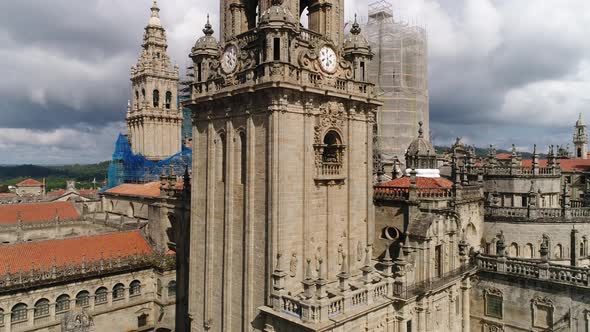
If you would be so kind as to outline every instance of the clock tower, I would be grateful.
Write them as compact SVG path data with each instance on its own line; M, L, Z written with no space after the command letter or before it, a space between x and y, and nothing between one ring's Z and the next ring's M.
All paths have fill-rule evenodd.
M213 26L208 22L191 52L194 71L191 98L186 104L193 111L193 163L192 204L189 265L188 315L191 326L178 326L178 330L207 331L274 331L309 323L312 316L306 305L324 297L326 285L336 282L344 269L352 275L360 275L370 257L373 236L372 161L373 124L378 103L365 73L372 52L355 21L348 37L344 37L343 0L221 0L220 43L213 36ZM302 27L299 17L307 7L309 28ZM286 302L293 312L289 319L284 319Z

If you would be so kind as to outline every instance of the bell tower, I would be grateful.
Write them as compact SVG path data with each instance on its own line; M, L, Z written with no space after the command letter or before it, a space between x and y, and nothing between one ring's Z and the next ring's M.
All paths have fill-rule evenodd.
M167 45L166 32L161 23L159 15L160 10L155 0L154 0L148 24L145 29L141 54L136 65L131 68L131 77L133 97L128 106L127 115L127 123L129 139L133 152L141 155L151 160L163 160L181 151L181 139L182 113L179 109L177 101L177 89L179 78L179 69L177 65L173 66L167 53Z
M573 136L573 140L575 151L575 158L582 159L587 159L588 149L588 139L587 128L582 118L581 112L575 126L575 131Z
M316 293L311 294L308 286L310 278L323 284L335 281L345 265L352 275L359 275L370 257L373 238L372 161L373 124L378 103L374 98L373 88L363 71L373 54L356 23L349 37L343 37L343 0L265 0L255 1L221 0L220 43L213 36L213 25L208 22L191 52L195 77L190 100L185 104L193 111L193 171L190 246L189 315L193 331L271 331L275 327L282 331L283 321L275 314L283 312L279 304L291 294L295 298L316 301ZM309 29L300 26L300 14L306 6L309 13ZM308 318L301 315L292 318L304 323Z

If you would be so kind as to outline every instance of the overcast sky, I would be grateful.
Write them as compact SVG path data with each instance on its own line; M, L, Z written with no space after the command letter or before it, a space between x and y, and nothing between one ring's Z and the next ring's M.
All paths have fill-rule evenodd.
M462 136L467 143L485 146L491 143L505 148L514 143L523 149L530 149L535 142L544 149L549 144L566 144L571 141L572 127L579 113L588 111L590 104L590 46L586 29L590 24L590 1L584 0L492 0L392 0L399 15L427 27L429 39L429 62L431 127L436 145L449 145L456 136ZM127 100L130 94L129 69L136 61L152 0L0 0L0 164L28 163L49 164L85 163L110 159L117 134L123 131ZM209 12L214 29L218 30L218 0L159 0L162 21L168 31L169 51L173 60L183 68L188 64L188 52L199 36ZM363 18L367 15L368 0L346 0L346 16L351 19L356 11Z

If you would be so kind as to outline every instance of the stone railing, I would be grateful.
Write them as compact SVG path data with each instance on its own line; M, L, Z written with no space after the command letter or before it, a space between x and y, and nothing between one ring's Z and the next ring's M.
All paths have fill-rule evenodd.
M559 265L537 260L528 260L479 254L475 257L475 261L479 270L487 272L502 274L521 277L529 279L543 280L576 286L585 287L590 287L590 268L585 268Z
M6 273L0 277L0 293L33 286L40 284L46 285L52 283L75 280L83 278L96 277L109 273L113 273L129 271L148 268L155 268L161 270L172 270L176 268L176 256L159 253L153 253L149 254L137 254L132 256L103 259L87 262L83 259L82 261L63 266L52 266L51 268L45 269L33 266L26 271L11 272L9 264L6 268Z
M449 272L441 277L410 285L405 284L400 276L397 281L392 274L387 274L381 271L373 271L370 276L362 276L360 280L350 284L346 290L341 289L342 284L334 283L328 284L324 298L311 297L313 298L306 298L303 293L293 296L285 292L281 295L273 294L273 311L282 313L300 320L305 323L319 323L339 318L336 316L345 315L353 310L358 310L364 308L368 310L374 306L398 299L409 299L420 295L432 290L436 290L448 284L454 280L460 279L468 273L475 273L476 265L465 265L460 268Z
M456 189L436 187L428 188L417 188L413 189L406 187L398 187L375 185L374 188L374 198L377 200L402 201L409 200L412 196L410 191L415 190L415 199L423 201L441 201L453 199L483 199L483 194L480 186L467 186Z
M570 222L575 221L579 222L582 219L590 218L590 207L579 207L563 209L561 208L539 208L517 207L507 207L485 206L485 212L486 218L493 219L504 219L531 220L538 220L552 222Z
M548 167L540 167L536 168L530 167L523 167L519 166L515 167L505 166L484 166L482 167L472 167L467 171L471 175L483 174L485 176L513 176L536 177L557 177L561 175L561 171L558 167L554 168Z

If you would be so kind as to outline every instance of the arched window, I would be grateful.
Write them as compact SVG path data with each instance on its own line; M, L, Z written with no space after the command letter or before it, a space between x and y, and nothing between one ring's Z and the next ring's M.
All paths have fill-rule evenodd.
M101 287L97 289L95 293L95 305L98 305L107 303L107 296L108 292L107 288L103 287Z
M138 92L136 89L135 94L136 101L139 101L139 90Z
M76 296L76 306L81 307L88 307L89 305L90 294L88 291L82 290L84 291L80 291Z
M11 311L11 322L17 322L26 321L27 319L27 313L28 309L27 305L23 303L19 303L14 306L13 307Z
M518 245L517 244L513 242L510 246L509 249L509 256L512 257L518 257L519 255Z
M141 282L137 280L135 280L130 283L130 287L129 290L130 296L137 296L141 294Z
M310 28L309 27L309 10L310 0L300 0L299 8L300 26L306 29Z
M563 249L561 244L557 244L554 248L554 258L559 259L563 258Z
M170 109L171 108L172 98L172 94L169 90L168 92L167 90L165 98L166 109Z
M247 1L246 10L246 18L248 26L248 29L252 29L256 27L258 23L259 9L258 4L257 6L258 1Z
M159 107L159 92L157 89L153 91L153 107Z
M123 284L119 283L113 287L112 295L113 301L117 300L121 300L124 299L125 295L125 288Z
M128 206L127 212L127 216L130 218L134 218L134 207L132 202L130 202Z
M338 134L334 131L330 131L325 135L324 140L324 150L322 156L322 161L325 163L336 163L340 162L339 149L341 145L340 138Z
M144 313L139 316L138 317L138 327L140 328L146 326L147 324L148 315Z
M49 300L44 298L39 300L35 303L34 310L34 318L44 317L45 316L49 315Z
M579 253L580 257L580 258L585 256L585 248L583 240L581 243L580 241L580 250L579 248L580 255Z
M56 300L56 311L57 313L66 311L70 309L70 296L66 294L61 294Z
M523 254L524 258L533 258L534 255L533 246L531 243L527 243L524 248L524 252Z
M176 289L177 285L176 281L173 280L168 283L168 297L175 297L176 295Z

